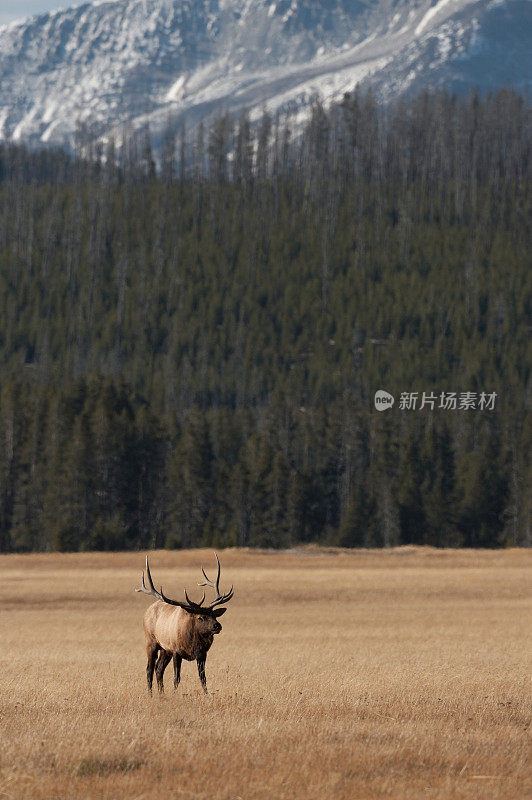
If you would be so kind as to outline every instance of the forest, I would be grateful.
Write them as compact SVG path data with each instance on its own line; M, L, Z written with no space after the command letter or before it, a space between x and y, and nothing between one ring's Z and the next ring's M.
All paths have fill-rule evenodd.
M161 142L154 143L149 130L129 131L100 144L80 125L74 154L0 141L0 551L111 550L201 546L283 548L307 541L355 548L421 544L443 547L504 547L532 545L532 432L531 107L528 98L507 90L492 95L459 97L442 92L399 99L385 108L357 90L327 110L316 101L305 125L294 115L231 118L225 115L189 131L169 121ZM393 408L377 411L373 396L382 389L395 397Z

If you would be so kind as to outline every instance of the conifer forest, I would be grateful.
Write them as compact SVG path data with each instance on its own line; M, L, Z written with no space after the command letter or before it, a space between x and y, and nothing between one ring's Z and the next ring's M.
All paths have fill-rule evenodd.
M382 107L368 94L354 93L326 111L317 101L306 124L295 116L220 117L190 130L168 125L162 141L153 142L148 131L127 131L101 145L80 127L75 154L0 142L0 550L4 552L246 546L276 548L307 542L354 547L424 544L442 547L503 547L532 545L532 386L531 105L526 97L508 90L492 95L423 94ZM373 398L379 389L395 397L393 407L378 411Z

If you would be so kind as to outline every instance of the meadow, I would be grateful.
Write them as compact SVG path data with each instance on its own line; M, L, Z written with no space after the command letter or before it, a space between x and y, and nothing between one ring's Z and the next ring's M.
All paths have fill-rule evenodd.
M143 562L143 553L14 555L0 556L0 800L75 800L141 800L156 797L196 800L353 800L439 798L498 798L521 800L529 789L526 755L530 740L529 656L526 645L531 623L531 552L522 550L466 551L402 548L385 551L353 551L300 548L284 552L221 551L223 589L234 583L235 593L206 662L209 696L203 696L195 663L183 663L181 687L173 692L171 664L165 675L166 695L147 696L142 615L150 599L134 592ZM201 579L200 564L212 572L212 551L155 551L149 556L155 583L178 600Z

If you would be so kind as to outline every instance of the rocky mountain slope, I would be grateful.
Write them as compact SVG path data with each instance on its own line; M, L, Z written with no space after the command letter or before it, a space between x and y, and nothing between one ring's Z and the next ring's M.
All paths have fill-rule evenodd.
M71 143L77 124L92 125L100 135L128 124L139 128L148 122L155 133L171 118L192 125L216 112L247 109L257 118L265 108L272 112L290 110L302 120L316 94L328 103L358 85L371 86L382 99L424 87L444 86L461 91L473 84L489 90L504 86L522 89L530 86L532 73L532 2L528 0L119 0L105 3L90 3L63 11L40 15L24 22L0 27L0 137L44 143Z

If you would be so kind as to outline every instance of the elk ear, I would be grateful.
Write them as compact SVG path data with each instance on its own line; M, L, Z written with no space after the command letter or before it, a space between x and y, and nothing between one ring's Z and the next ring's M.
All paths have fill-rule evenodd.
M225 608L219 608L221 609L215 609L212 613L212 617L213 615L216 619L217 618L221 616L225 613L227 609Z

